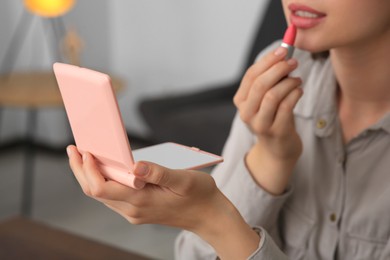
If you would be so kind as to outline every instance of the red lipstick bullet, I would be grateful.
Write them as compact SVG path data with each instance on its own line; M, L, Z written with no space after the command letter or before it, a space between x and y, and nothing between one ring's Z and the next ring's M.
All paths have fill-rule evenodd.
M293 54L294 50L294 44L296 36L297 30L295 26L294 25L290 25L287 29L284 35L281 47L286 48L288 52L285 59L287 60L291 58Z

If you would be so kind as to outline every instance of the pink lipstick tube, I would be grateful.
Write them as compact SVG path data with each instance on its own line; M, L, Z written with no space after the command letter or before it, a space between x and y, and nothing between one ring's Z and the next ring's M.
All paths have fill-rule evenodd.
M291 58L292 58L294 50L294 44L296 36L297 31L295 26L294 25L290 25L287 29L284 35L283 40L281 44L281 47L286 48L288 52L285 58L287 60Z

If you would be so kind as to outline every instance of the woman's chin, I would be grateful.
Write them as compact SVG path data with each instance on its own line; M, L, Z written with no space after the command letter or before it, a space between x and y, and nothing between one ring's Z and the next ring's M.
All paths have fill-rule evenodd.
M316 44L301 43L296 43L295 46L296 48L312 53L319 53L324 52L329 50L330 49L325 46L319 46Z

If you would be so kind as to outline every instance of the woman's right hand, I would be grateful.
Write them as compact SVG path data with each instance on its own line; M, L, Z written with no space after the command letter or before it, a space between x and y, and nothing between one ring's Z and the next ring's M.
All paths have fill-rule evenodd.
M274 51L267 54L248 69L234 98L234 102L239 111L240 117L257 137L258 141L252 148L247 155L246 160L247 165L255 180L265 189L273 194L281 194L287 186L289 175L302 152L302 142L295 128L293 110L303 93L300 87L302 83L301 78L289 77L288 74L298 67L295 59L284 60L288 50L284 48L280 47Z
M146 223L167 225L188 230L197 234L214 247L222 259L245 259L258 248L260 238L244 220L236 208L222 193L217 187L215 182L211 175L198 171L169 169L150 162L137 162L134 166L133 173L139 179L147 183L143 189L136 190L113 181L105 179L100 171L97 163L92 155L88 153L80 154L76 146L69 146L67 150L69 157L69 163L74 174L85 194L101 202L134 224L142 224Z

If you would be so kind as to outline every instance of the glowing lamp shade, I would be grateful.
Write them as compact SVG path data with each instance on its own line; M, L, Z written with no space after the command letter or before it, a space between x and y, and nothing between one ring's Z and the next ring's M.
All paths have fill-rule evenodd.
M55 17L60 16L64 14L70 10L73 7L75 0L24 0L24 4L27 9L31 12L37 15L45 17Z

